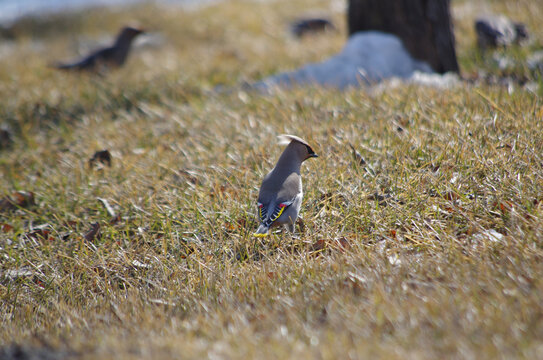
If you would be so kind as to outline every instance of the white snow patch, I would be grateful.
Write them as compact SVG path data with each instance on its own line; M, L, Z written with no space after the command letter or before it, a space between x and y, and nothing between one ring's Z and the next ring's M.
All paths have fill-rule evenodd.
M296 70L277 74L267 78L252 85L256 89L265 91L277 86L289 87L296 85L320 85L333 88L344 89L351 86L355 87L374 84L389 78L409 79L417 72L415 81L426 81L421 74L433 73L431 67L425 62L413 59L404 47L402 41L394 35L376 31L365 31L352 35L341 52L322 62L308 64Z
M394 255L389 255L387 258L390 264L394 266L399 265L400 265L402 261L401 260L397 254L392 254Z
M444 74L430 73L424 73L419 71L415 71L411 77L409 78L409 82L415 84L435 87L444 89L451 88L462 83L457 73L449 72Z
M483 232L479 233L473 235L473 238L477 240L484 240L484 239L488 240L492 242L499 242L503 239L504 235L500 233L493 229L490 229Z

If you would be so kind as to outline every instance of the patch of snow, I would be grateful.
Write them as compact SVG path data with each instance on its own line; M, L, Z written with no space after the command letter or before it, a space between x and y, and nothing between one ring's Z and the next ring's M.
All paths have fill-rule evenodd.
M481 240L485 239L490 241L493 242L498 242L502 240L504 236L504 235L500 233L493 229L490 229L478 234L473 235L473 238L477 240Z
M390 264L394 266L399 265L400 265L402 261L401 260L397 254L394 254L387 257L387 258Z
M502 70L506 70L506 69L514 67L516 65L515 61L512 57L508 56L502 55L495 53L492 57L492 58L495 62L501 71Z
M148 1L149 0L46 0L0 0L0 26L9 26L20 18L27 17L41 17L45 15L79 11L91 8L131 5ZM156 0L155 3L163 4L167 6L179 5L189 10L195 8L211 4L221 0Z
M28 267L24 267L17 269L13 269L7 270L4 274L7 278L13 279L25 277L30 277L34 275L34 271L33 273Z
M22 17L29 16L37 17L49 14L78 10L90 7L127 4L143 1L141 0L51 0L47 1L39 0L9 0L7 1L0 1L0 23L4 25L8 25Z
M430 73L424 73L416 70L410 78L408 82L416 84L430 86L438 88L450 88L461 84L461 81L457 73L449 72L444 74Z
M542 50L535 52L530 55L527 60L527 64L530 70L538 70L542 72L543 74L543 50Z
M425 62L413 59L404 47L402 41L394 35L376 31L364 31L352 35L343 49L340 53L320 63L312 63L295 70L274 75L252 85L252 87L258 90L266 91L276 86L290 87L297 85L318 85L340 89L374 84L386 79L395 77L403 79L408 79L413 76L415 72L424 73L433 73L431 67Z

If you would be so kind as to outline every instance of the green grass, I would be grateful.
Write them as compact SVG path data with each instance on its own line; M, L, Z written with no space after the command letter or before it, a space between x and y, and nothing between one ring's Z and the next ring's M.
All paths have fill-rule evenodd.
M296 41L286 36L287 21L314 7L327 10L337 1L282 1L267 3L229 2L191 11L154 6L133 7L126 11L97 11L40 21L29 21L14 30L16 49L3 57L0 69L0 119L13 135L13 145L0 151L0 196L12 196L15 191L34 192L35 204L0 213L0 342L72 351L81 359L184 358L372 358L401 359L470 358L541 358L543 346L543 102L539 96L518 87L511 93L506 87L463 84L447 91L406 85L375 92L355 89L344 92L315 88L280 91L271 96L240 92L218 95L208 91L218 84L234 85L329 56L343 46L346 31ZM250 236L257 227L255 203L261 180L282 152L275 136L286 132L306 138L321 157L304 163L303 229L295 239L281 232L263 240ZM124 24L134 21L163 34L163 45L136 50L125 68L99 79L52 71L46 64L74 56L80 44L113 34ZM474 15L468 2L454 2L459 60L464 71L497 71L491 61L477 54L471 26ZM528 24L534 40L525 47L510 50L519 65L543 37L539 22L543 15L537 0L480 2L475 7L505 11ZM109 149L113 166L90 167L88 161L97 150ZM511 71L540 83L539 75L520 65ZM352 155L350 144L365 158L366 165L359 165ZM120 219L113 219L99 199L106 199ZM94 222L100 224L100 236L86 236ZM334 12L333 18L343 27L343 14ZM47 223L45 231L32 230Z

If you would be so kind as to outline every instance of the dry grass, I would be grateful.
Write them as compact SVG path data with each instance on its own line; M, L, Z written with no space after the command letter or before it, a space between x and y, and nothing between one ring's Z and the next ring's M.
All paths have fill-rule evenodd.
M518 88L512 94L504 87L463 85L447 91L403 85L380 92L297 89L267 97L243 92L217 96L207 91L219 83L234 84L325 57L342 47L344 32L296 41L285 36L285 22L309 7L336 8L338 2L300 0L265 3L230 2L188 12L149 6L132 8L127 12L92 13L59 22L30 23L17 31L16 50L4 56L0 70L0 114L15 136L11 148L0 151L0 187L3 197L17 191L33 191L36 204L0 213L0 343L65 350L81 358L416 358L543 358L543 102L536 95ZM253 239L255 204L259 183L282 151L275 138L280 133L298 134L310 142L321 156L304 164L305 199L302 211L304 229L296 239L280 233L265 240ZM46 68L47 62L75 55L80 41L93 41L134 19L164 35L162 46L138 49L125 68L103 79L59 73ZM515 8L517 19L526 21L537 40L543 36L536 24L543 15L537 0L522 0ZM458 32L460 62L470 70L489 63L475 56L473 33ZM89 167L88 161L96 150L109 149L113 165ZM353 159L351 143L367 161L363 166ZM456 28L469 30L470 17L460 17ZM118 217L114 219L99 199L106 199ZM100 224L100 235L88 235L92 223ZM514 70L540 81L523 66ZM467 3L455 3L455 11L466 11ZM492 3L498 10L510 7L507 2ZM520 60L528 49L513 49ZM343 24L343 16L337 12L334 19ZM67 35L65 27L78 31Z

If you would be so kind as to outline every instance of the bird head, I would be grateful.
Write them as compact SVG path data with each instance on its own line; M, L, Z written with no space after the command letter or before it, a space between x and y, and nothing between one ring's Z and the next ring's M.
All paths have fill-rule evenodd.
M145 32L143 29L135 27L126 26L121 29L119 36L121 38L131 39Z
M310 158L319 157L314 151L310 145L304 140L296 136L284 134L279 136L280 144L286 144L293 149L296 153L301 161L304 161Z

